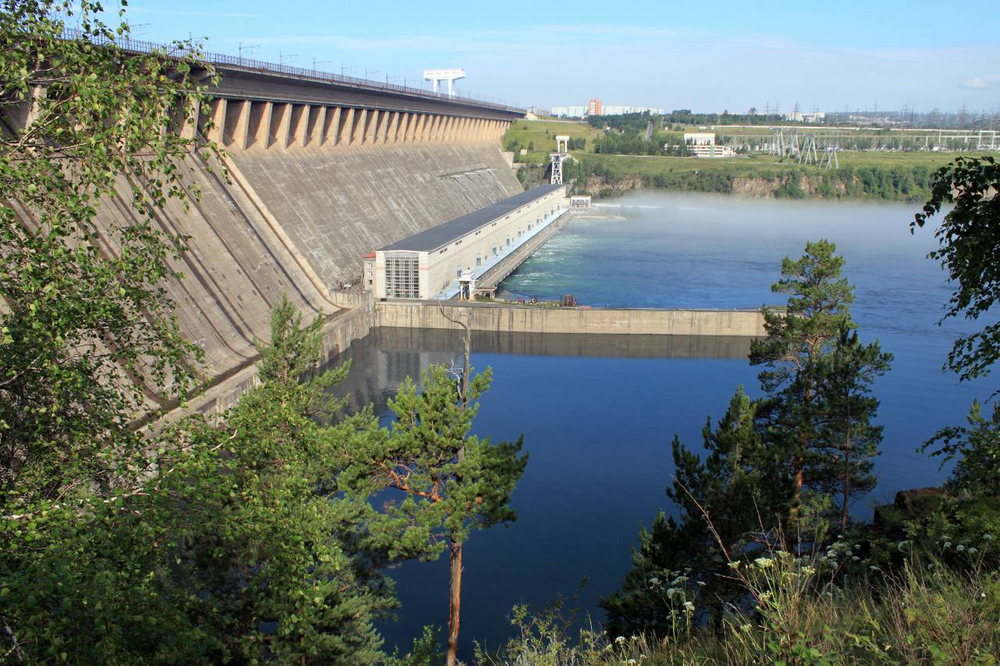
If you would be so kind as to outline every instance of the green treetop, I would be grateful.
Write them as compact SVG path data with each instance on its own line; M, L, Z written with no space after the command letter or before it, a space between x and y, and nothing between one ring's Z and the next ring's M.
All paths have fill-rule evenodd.
M844 259L835 255L835 245L828 241L807 242L804 255L796 261L786 257L782 262L781 279L772 286L772 291L789 295L785 312L764 308L766 338L751 341L750 363L766 367L758 376L765 394L758 411L759 420L771 445L777 447L794 480L794 507L801 502L802 492L823 481L821 446L823 398L823 361L831 353L841 329L854 327L848 310L854 299L853 288L841 274Z
M473 376L467 371L457 380L445 366L432 366L425 374L422 392L408 378L389 405L396 417L390 432L385 431L352 454L354 461L339 478L341 487L396 491L402 497L383 506L387 522L378 528L391 557L417 557L434 560L448 547L452 566L448 658L453 661L457 643L462 566L461 547L472 531L515 520L516 514L510 506L512 493L527 464L527 454L521 454L522 441L494 443L470 434L480 398L490 384L490 371Z
M686 620L682 602L698 595L719 619L725 602L739 595L738 586L727 574L729 559L739 560L756 552L786 512L792 488L758 433L755 423L757 407L740 386L714 430L709 417L703 431L704 459L683 445L676 436L673 443L674 481L666 494L679 509L679 518L658 516L649 531L641 530L638 547L632 550L633 567L628 573L620 590L600 601L608 615L611 636L651 634L663 637L675 632L677 623ZM682 589L669 583L685 571Z

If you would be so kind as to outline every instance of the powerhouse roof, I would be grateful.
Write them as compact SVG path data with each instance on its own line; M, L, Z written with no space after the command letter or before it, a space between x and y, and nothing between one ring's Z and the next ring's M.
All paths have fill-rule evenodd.
M433 251L454 241L477 229L481 228L529 203L564 186L559 184L548 184L535 187L451 220L382 248L383 251L401 250L408 251Z

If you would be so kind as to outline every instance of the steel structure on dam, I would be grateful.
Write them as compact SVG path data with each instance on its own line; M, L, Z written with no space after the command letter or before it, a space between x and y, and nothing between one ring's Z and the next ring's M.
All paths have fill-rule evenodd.
M499 142L510 122L524 112L505 105L338 77L312 76L290 68L265 68L243 61L239 64L218 63L221 82L213 91L214 99L197 110L197 121L175 129L189 136L201 135L223 146L229 178L192 151L181 166L188 178L186 187L200 189L201 195L188 209L171 197L155 214L155 221L163 231L188 237L188 250L171 266L185 277L167 284L183 334L205 350L203 374L217 386L224 380L245 384L257 356L255 341L268 339L270 311L286 294L307 318L319 315L328 320L328 351L331 355L370 328L371 312L364 316L357 295L337 291L341 285L360 279L363 254L522 191ZM102 202L98 215L102 246L113 255L116 249L112 225L136 222L127 183L122 182L118 195ZM16 206L25 225L32 226L31 213Z

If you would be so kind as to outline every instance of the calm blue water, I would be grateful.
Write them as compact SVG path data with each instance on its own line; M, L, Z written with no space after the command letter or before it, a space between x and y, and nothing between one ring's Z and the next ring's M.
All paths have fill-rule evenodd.
M523 432L531 461L513 500L520 519L510 527L476 533L466 547L461 634L470 651L473 638L495 648L513 631L506 618L515 602L542 606L560 595L571 597L586 578L578 603L599 623L598 597L616 589L628 568L639 524L648 524L659 510L673 511L664 494L672 472L669 445L675 433L690 445L698 445L707 414L719 418L738 384L757 394L756 371L748 366L742 341L635 341L629 359L609 340L566 339L476 340L473 365L494 368L494 385L482 403L476 431L497 439L514 439ZM761 201L694 195L637 195L623 200L622 220L574 220L503 284L501 296L553 299L572 292L582 304L595 306L739 308L782 303L768 288L778 278L782 256L800 256L807 239L830 238L846 260L845 274L856 287L855 319L864 338L877 339L896 357L892 371L875 385L885 437L876 469L881 481L869 502L856 507L857 515L867 517L873 502L890 500L896 490L937 484L945 474L916 448L940 426L961 422L974 396L985 399L994 383L962 384L940 370L953 339L970 328L965 322L936 325L950 291L939 268L924 257L934 244L931 230L908 234L914 205ZM453 336L396 334L367 340L352 352L357 360L347 387L358 404L373 400L385 418L385 399L404 376L455 358L460 343ZM448 562L407 564L394 571L403 607L400 622L382 627L390 644L407 645L424 624L447 622Z

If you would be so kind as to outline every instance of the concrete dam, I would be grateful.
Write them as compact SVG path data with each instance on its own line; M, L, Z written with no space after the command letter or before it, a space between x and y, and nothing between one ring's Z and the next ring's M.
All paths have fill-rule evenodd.
M257 359L254 341L268 339L270 312L285 293L308 319L318 315L341 324L343 338L331 338L329 353L336 353L344 342L368 332L362 320L348 317L364 299L338 288L360 279L363 254L522 191L508 161L500 150L500 139L511 121L524 115L520 109L420 91L353 81L340 82L279 72L220 65L221 82L212 91L214 99L197 110L197 121L179 128L187 136L202 135L224 147L228 183L219 164L208 164L194 151L184 161L187 189L199 188L201 197L187 209L171 198L155 216L161 230L187 237L187 250L171 267L185 276L165 285L174 302L182 333L204 350L203 374L212 384L234 377ZM122 182L121 195L101 203L98 216L99 231L133 222L128 185ZM100 240L108 252L115 253L112 233L102 233ZM30 226L30 215L21 209L21 218Z
M183 334L205 351L202 371L208 387L190 406L203 411L225 409L255 381L256 341L269 338L270 311L286 295L308 320L318 315L324 318L326 357L331 358L377 326L449 328L432 303L420 314L420 304L375 303L370 293L343 287L361 282L364 255L524 192L501 148L501 139L512 121L526 114L519 108L370 82L216 63L221 82L212 90L214 99L196 110L195 120L178 128L188 137L202 136L223 147L225 172L193 151L185 158L186 188L201 190L188 209L172 198L154 216L161 230L188 238L187 249L171 266L184 277L166 284ZM529 312L505 313L492 308L476 310L476 330L512 333L575 332L576 323L593 333L755 335L761 330L753 314L727 315L724 322L703 314L692 318L629 315L625 326L616 315ZM105 251L115 254L112 225L134 223L128 185L123 182L118 196L101 204L97 221ZM532 246L499 266L505 276L533 250ZM22 219L30 226L30 215L21 209Z

